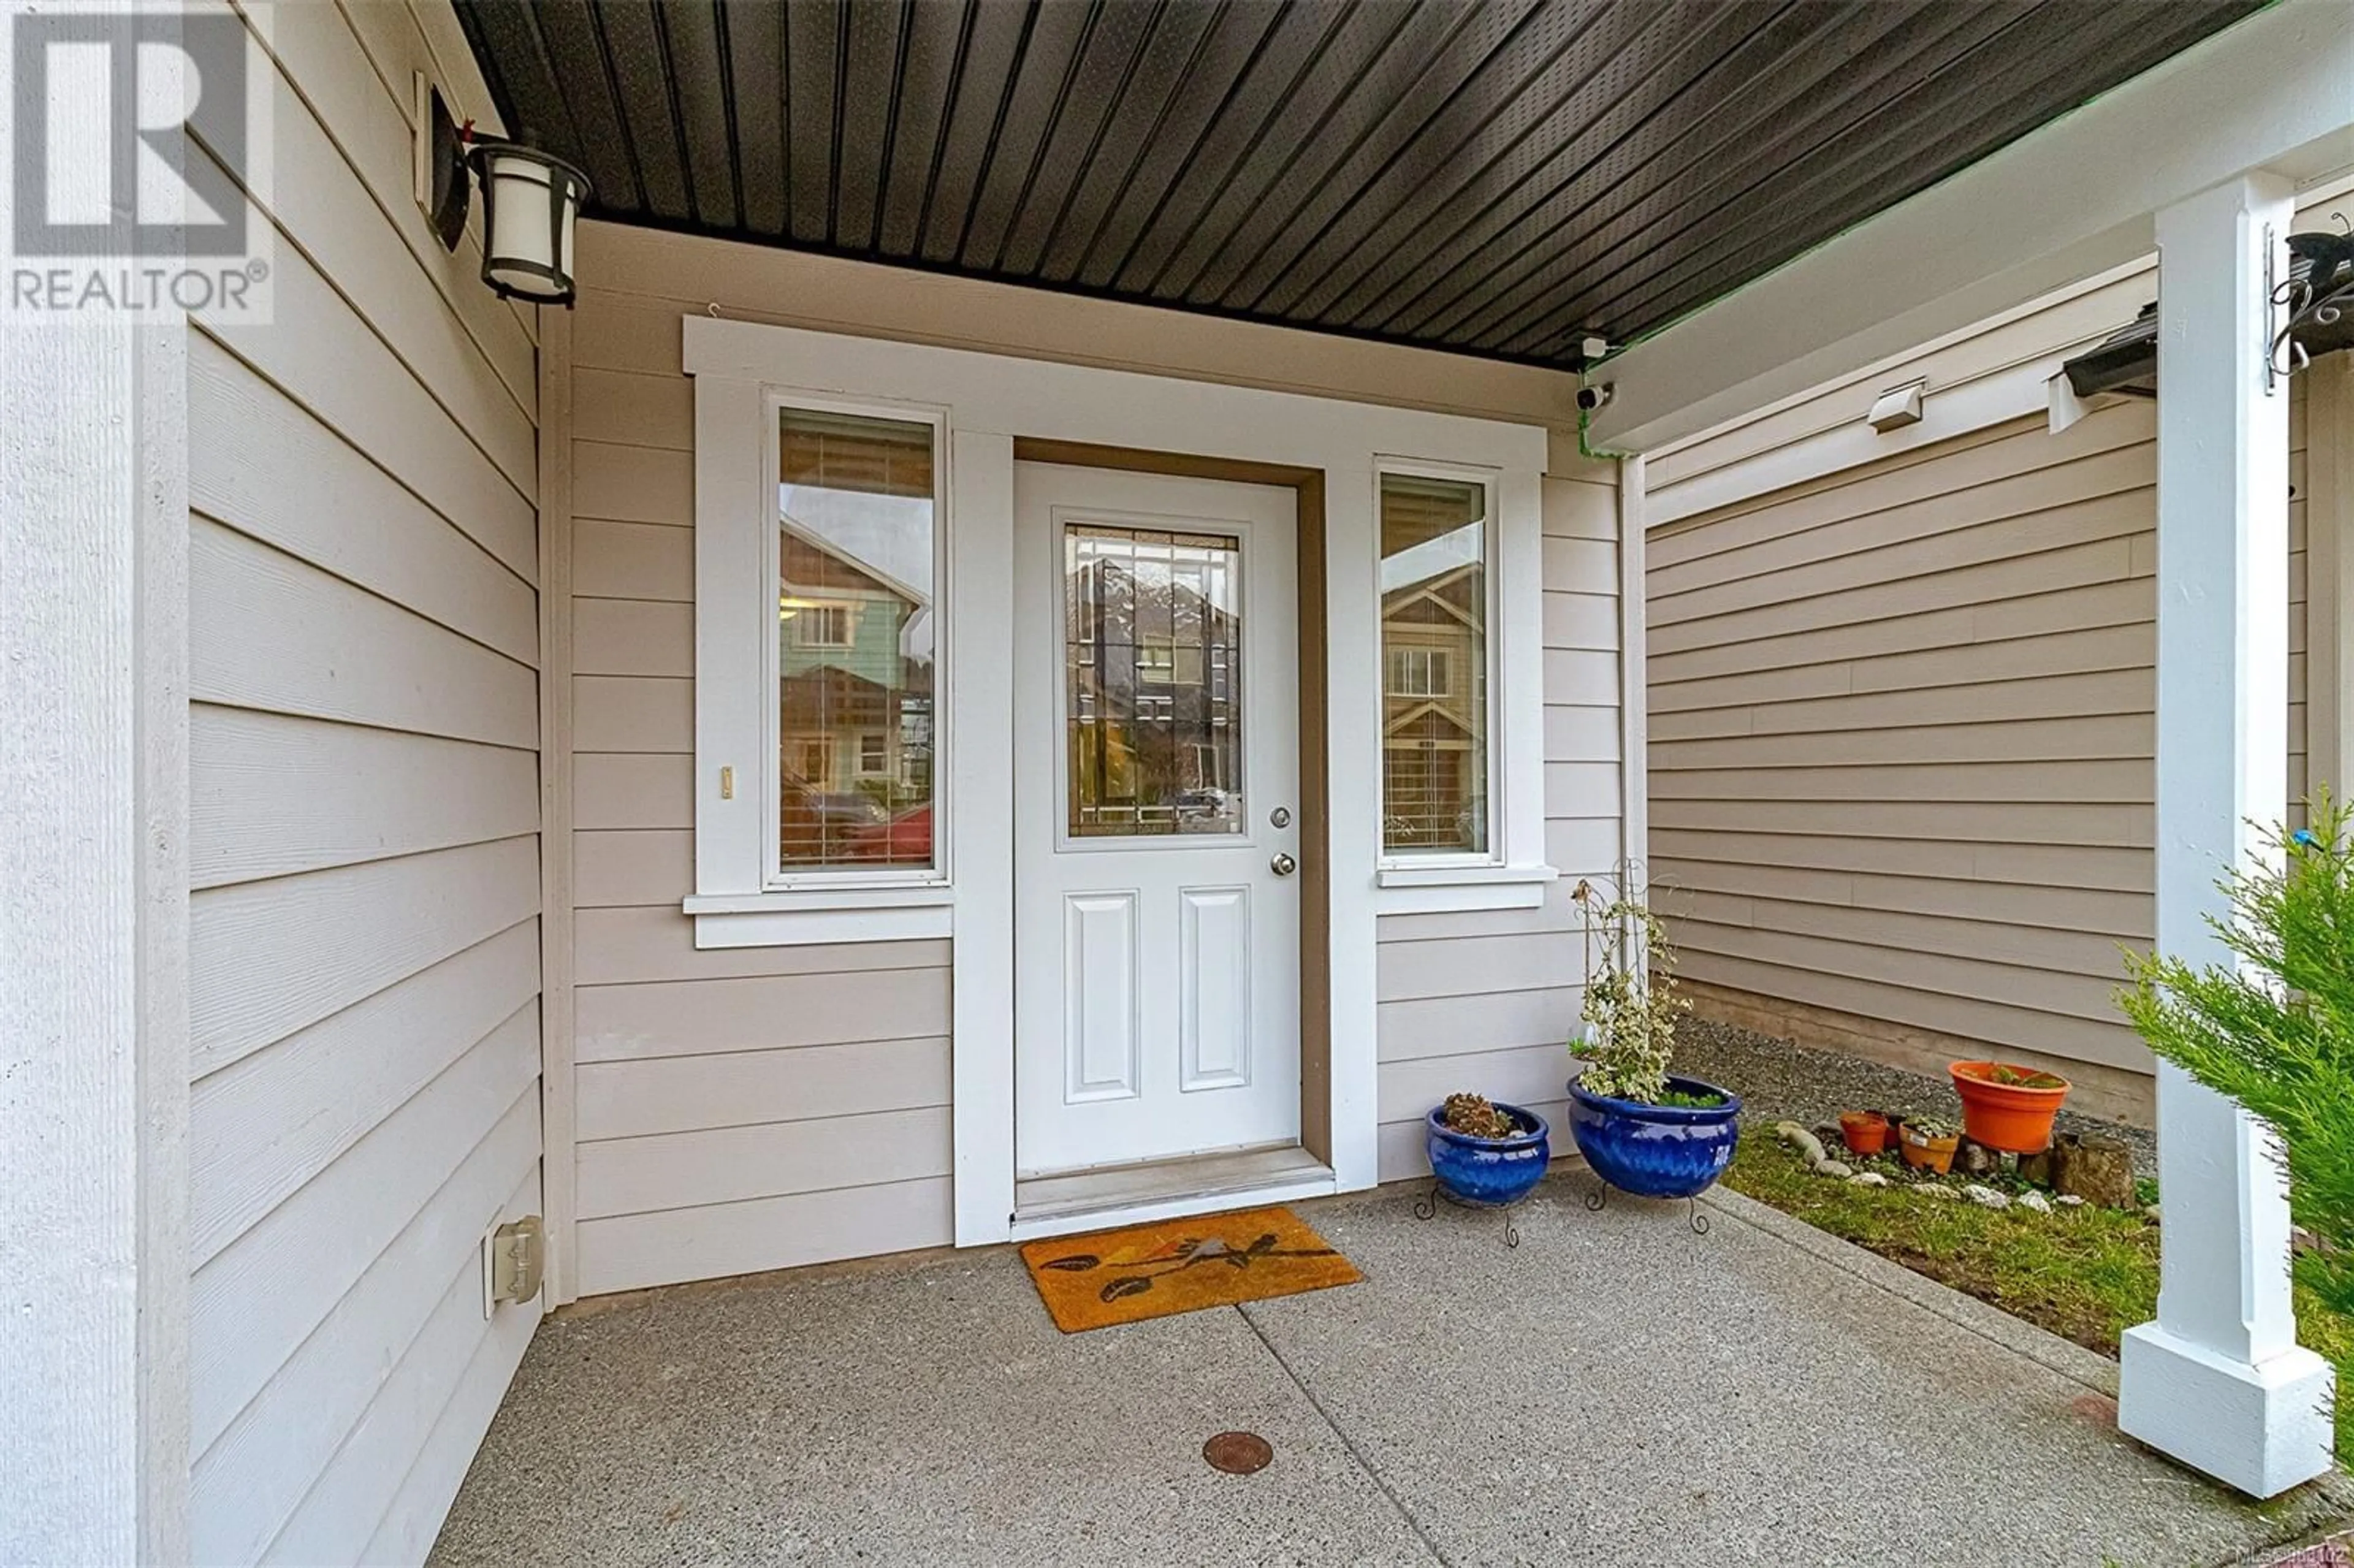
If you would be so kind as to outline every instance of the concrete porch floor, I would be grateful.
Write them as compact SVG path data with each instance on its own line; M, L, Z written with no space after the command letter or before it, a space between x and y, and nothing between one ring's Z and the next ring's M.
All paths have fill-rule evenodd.
M2190 1565L2228 1563L2354 1512L2342 1476L2258 1509L2136 1446L2111 1425L2114 1364L1731 1194L1711 1200L1709 1235L1688 1230L1683 1207L1616 1199L1599 1214L1580 1206L1591 1178L1562 1169L1516 1217L1523 1244L1508 1251L1496 1216L1444 1209L1429 1223L1412 1217L1419 1184L1297 1208L1364 1272L1358 1286L1064 1337L1052 1326L1010 1249L840 1266L664 1293L555 1319L542 1327L436 1545L437 1563L1151 1563L1982 1564ZM1275 1446L1273 1465L1251 1478L1217 1474L1199 1456L1204 1438L1228 1427L1257 1431Z

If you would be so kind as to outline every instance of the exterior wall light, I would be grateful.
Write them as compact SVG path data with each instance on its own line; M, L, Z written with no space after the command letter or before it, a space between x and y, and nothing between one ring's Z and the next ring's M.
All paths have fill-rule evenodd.
M483 141L473 145L465 161L481 180L485 211L482 281L500 296L570 307L576 295L573 270L575 228L580 203L591 189L587 176L573 164L524 143Z
M440 92L419 75L413 79L417 103L416 196L444 248L454 251L466 226L471 191L470 171L482 186L484 208L483 282L500 297L571 307L577 291L573 274L575 232L580 204L590 194L591 184L582 170L524 140L479 139L455 124Z

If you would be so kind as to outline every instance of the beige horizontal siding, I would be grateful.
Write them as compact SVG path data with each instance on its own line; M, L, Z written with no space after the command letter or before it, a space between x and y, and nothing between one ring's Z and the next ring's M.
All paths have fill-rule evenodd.
M572 592L574 1044L580 1289L585 1295L948 1242L949 946L946 941L698 950L681 905L693 881L694 537L692 382L679 371L676 311L664 326L620 299L591 292L584 297L574 334Z
M1378 925L1377 977L1379 1170L1383 1181L1408 1178L1429 1169L1419 1129L1422 1117L1450 1092L1477 1092L1554 1115L1564 1098L1569 1034L1576 1021L1583 974L1582 943L1569 894L1580 877L1610 875L1622 854L1617 493L1607 471L1576 458L1572 442L1561 442L1543 490L1544 799L1549 861L1563 872L1539 909L1519 912L1384 916Z
M2149 405L2105 408L2056 437L2039 417L2013 420L1747 498L1660 528L1649 544L1650 855L1655 885L1691 979L1742 1017L1841 1018L1844 1039L1880 1031L1898 1055L1929 1040L2083 1065L2105 1084L2138 1082L2150 1058L2113 1006L2125 949L2151 940L2155 654L2155 444ZM2302 705L2304 507L2293 503L2292 698ZM1681 482L1772 454L1751 441L1669 466ZM2033 334L2015 332L1946 355L1988 365L2033 347ZM1795 410L1752 429L1812 440L1810 418ZM2304 788L2302 705L2292 706L2292 790Z
M187 1131L192 1555L204 1563L421 1561L540 1315L537 1303L482 1313L480 1237L498 1221L541 1210L536 355L532 321L482 288L474 241L446 253L410 197L407 82L422 69L463 95L472 64L423 30L455 18L392 5L293 5L272 14L257 83L272 111L274 179L250 220L278 229L270 323L195 323L187 372L190 501L191 1087Z

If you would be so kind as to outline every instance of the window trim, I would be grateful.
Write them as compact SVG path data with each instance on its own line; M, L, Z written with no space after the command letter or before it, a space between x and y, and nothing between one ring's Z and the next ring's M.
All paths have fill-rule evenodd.
M945 938L950 934L953 900L953 747L950 410L945 407L875 397L854 397L786 382L696 375L696 583L695 889L681 906L695 920L698 948ZM924 867L851 866L787 871L780 861L781 715L778 697L785 649L776 609L781 584L781 530L777 500L781 412L790 408L929 427L932 449L932 863Z
M1481 557L1486 620L1484 629L1486 849L1478 852L1393 850L1381 839L1375 844L1376 909L1383 916L1538 907L1559 872L1546 863L1543 784L1543 559L1541 514L1533 497L1508 494L1524 476L1497 466L1403 454L1376 453L1373 466L1375 569L1378 573L1382 481L1391 475L1479 483L1485 492ZM1378 625L1378 588L1375 681L1386 700L1389 649ZM1534 585L1522 604L1507 591L1508 582ZM1375 777L1386 789L1385 755ZM1377 810L1376 833L1386 814Z

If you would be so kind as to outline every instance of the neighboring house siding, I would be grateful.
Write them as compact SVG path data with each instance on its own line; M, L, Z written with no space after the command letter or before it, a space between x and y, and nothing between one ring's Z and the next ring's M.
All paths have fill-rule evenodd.
M1621 855L1618 551L1616 466L1578 457L1574 434L1556 434L1543 495L1546 854L1562 877L1548 887L1543 908L1516 912L1384 916L1377 958L1380 1175L1386 1181L1426 1172L1423 1119L1449 1092L1469 1091L1524 1105L1553 1119L1565 1098L1569 1037L1577 1022L1584 967L1583 942L1570 894L1580 878L1614 876Z
M447 9L290 5L270 16L276 253L271 325L197 328L190 346L191 1169L193 1551L201 1563L419 1561L427 1551L540 1315L536 1303L482 1315L479 1242L488 1225L540 1208L535 352L528 319L482 289L474 246L443 254L410 197L407 101L410 69L470 82L472 68Z
M698 952L680 903L693 885L693 383L679 371L679 319L715 306L725 315L1357 397L1373 397L1365 347L1269 329L1251 375L1182 317L591 224L582 229L582 293L574 326L573 731L579 1292L584 1294L944 1244L950 1240L949 943L926 941ZM1384 921L1381 969L1381 1120L1419 1118L1423 1080L1553 1100L1575 1004L1564 884L1543 912ZM1549 852L1564 869L1606 870L1618 853L1615 471L1576 458L1573 436L1547 487L1548 781ZM1418 1156L1384 1126L1383 1175L1403 1173ZM1433 381L1430 403L1458 412L1511 415L1444 400Z
M2152 1059L2114 1008L2123 949L2152 939L2156 468L2152 407L2138 402L2102 409L2055 437L2040 413L1824 474L1657 528L1648 544L1651 871L1703 1012L1857 1047L1932 1071L1956 1053L1984 1050L2049 1064L2076 1078L2089 1107L2146 1117ZM2292 506L2291 791L2303 789L2303 506ZM2303 488L2301 393L2292 407Z

